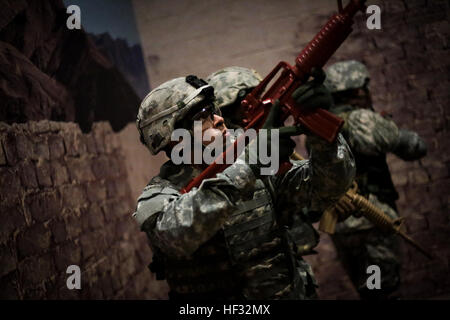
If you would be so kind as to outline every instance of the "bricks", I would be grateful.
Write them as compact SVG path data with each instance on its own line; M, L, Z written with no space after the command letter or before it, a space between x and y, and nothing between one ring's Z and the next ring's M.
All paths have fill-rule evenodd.
M10 243L4 245L0 245L0 262L1 260L0 269L0 278L6 275L17 268L17 259L15 255L15 246L14 246Z
M91 134L85 137L85 141L87 149L87 152L91 154L97 154L97 149L95 139L93 135Z
M70 131L65 131L67 132L64 137L64 141L65 149L68 155L70 156L74 156L76 157L86 153L87 149L86 145L84 141L84 138L81 133L78 128L78 130L72 132Z
M65 223L65 227L69 239L74 239L80 235L82 231L82 224L80 218L80 217L73 213L71 213L64 218Z
M104 218L103 213L101 209L97 204L93 204L85 214L86 215L87 215L88 224L90 229L93 230L97 229L103 226L104 226Z
M99 279L99 285L102 289L103 293L103 295L105 298L109 298L113 296L114 291L112 285L112 283L110 275L107 274L105 275Z
M3 166L7 164L7 161L5 151L4 153L3 142L2 144L0 140L0 166Z
M4 243L12 234L18 230L22 229L26 224L25 218L23 214L23 209L21 206L20 202L10 202L6 204L2 204L0 208L0 243Z
M42 224L35 224L21 234L18 239L17 246L18 246L19 258L22 259L28 256L40 253L45 251L49 248L51 241L51 233L49 229Z
M9 196L12 198L17 198L20 188L20 179L16 169L9 168L5 167L0 167L0 192L1 190L0 199Z
M92 171L97 179L103 179L106 177L108 177L110 172L112 172L108 158L105 156L101 156L97 158L92 160L91 167L92 167Z
M39 161L36 166L36 173L39 186L43 188L46 187L50 187L52 186L51 171L50 163L47 161Z
M18 172L20 176L21 182L23 187L28 188L36 188L38 187L38 183L36 175L36 169L34 163L28 160L23 162L19 165L19 170Z
M48 144L45 138L34 138L32 139L33 143L33 146L31 156L30 154L31 159L36 161L44 159L45 160L49 160L50 158L50 153Z
M58 159L62 157L65 153L64 141L62 137L59 135L55 134L48 136L48 141L50 156L51 159Z
M430 229L435 230L440 228L449 226L449 213L444 210L435 210L437 211L432 211L427 214L426 217L427 221L430 226Z
M12 273L7 276L0 278L0 299L3 300L17 300L21 298L18 291L18 287L17 285L19 281L18 280L17 273Z
M42 121L33 121L29 123L29 130L34 133L38 134L42 133L46 133L50 131L51 130L50 126L50 122L48 120L44 120Z
M118 194L123 192L120 187L121 186L118 186L115 180L106 180L105 182L107 194L107 197L111 199L118 198L122 197L120 196L122 195Z
M19 158L24 156L24 154L22 154L20 149L16 149L21 145L17 143L17 139L12 132L8 132L4 138L2 143L5 157L6 157L6 161L10 166L15 165ZM20 156L19 155L20 152Z
M54 186L57 187L67 183L69 180L69 176L68 171L66 166L62 161L56 160L57 161L53 161L50 163L51 167L51 176Z
M106 145L105 138L106 132L111 132L111 128L108 122L98 122L93 124L92 129L92 133L95 139L96 144L98 153L105 153L106 151Z
M417 214L410 215L408 216L406 224L407 228L409 234L413 234L419 231L427 229L428 227L427 219L423 216L423 215L415 213Z
M62 197L62 200L65 206L71 208L75 208L85 203L87 199L83 186L79 185L65 185L60 189Z
M91 257L95 252L98 244L97 241L104 241L98 233L92 232L87 232L83 234L82 234L80 238L80 244L82 248L83 258L85 260Z
M65 225L64 221L58 220L53 220L50 224L51 233L54 240L57 244L62 242L68 239L68 234Z
M59 216L61 213L61 200L59 194L55 192L49 192L47 193L31 194L26 197L26 201L27 205L32 217L39 222L43 222L51 218Z
M73 265L80 265L81 259L81 248L73 242L68 242L56 248L55 255L55 264L57 271L66 272L68 266Z
M408 182L413 185L425 184L429 182L429 178L427 174L424 170L413 170L408 173Z
M91 202L102 201L107 199L107 189L102 181L97 180L87 184L86 189L86 193L89 201Z
M135 256L138 249L143 254L148 252L145 236L134 239L131 233L140 233L133 221L123 217L132 211L134 204L129 197L130 193L118 139L109 125L99 124L93 133L83 135L76 124L43 121L9 126L0 124L0 222L0 255L2 263L0 267L0 296L6 298L29 299L80 299L114 298L117 294L141 297L151 284L142 283L138 293L133 283L133 275L140 266L147 273L148 258L141 266L141 257ZM72 264L81 265L86 284L83 293L67 290L65 282L67 278L66 267ZM107 211L108 224L103 213ZM98 156L98 149L103 155ZM121 247L117 241L122 241Z
M91 170L90 165L90 159L86 158L71 158L66 161L67 166L69 170L69 174L72 181L75 182L86 182L94 180L94 176Z
M51 275L55 273L55 268L51 254L46 254L40 257L31 257L24 260L19 263L18 269L21 283L23 283L25 288L31 288L35 286L40 283L44 279L48 279Z

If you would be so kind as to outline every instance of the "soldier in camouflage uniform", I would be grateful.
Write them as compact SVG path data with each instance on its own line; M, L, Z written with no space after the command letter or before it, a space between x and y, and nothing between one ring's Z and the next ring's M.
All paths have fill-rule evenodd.
M370 77L367 69L362 63L355 61L343 61L330 66L326 71L327 77L324 83L332 93L335 104L331 111L346 121L342 133L349 144L355 157L357 169L356 181L359 187L359 193L363 195L392 218L398 218L397 210L395 202L398 198L386 161L386 153L390 152L404 160L416 160L426 155L426 147L424 141L414 132L404 129L399 129L391 119L382 116L373 110L368 84ZM332 237L340 257L353 283L363 299L381 299L388 298L391 293L395 291L400 282L399 269L398 240L396 236L386 234L377 229L364 217L351 216L336 226L336 234ZM367 276L366 270L369 265L378 265L381 270L381 290L368 290L366 286Z
M215 104L221 111L223 117L228 128L240 128L244 127L242 121L241 106L241 102L245 97L249 93L262 81L262 76L253 69L242 67L234 66L221 69L207 76L206 81L215 88ZM306 211L293 215L289 215L290 220L288 224L293 239L296 244L296 253L300 261L303 261L302 256L315 253L313 249L319 244L319 235L312 223L317 222L321 216L317 214L311 214ZM289 207L280 205L278 209L284 211L290 211ZM301 165L301 161L293 160L289 160L297 165ZM317 284L313 276L314 284ZM311 269L311 275L313 274Z
M306 206L323 209L338 199L353 181L355 169L353 157L344 139L339 135L335 143L330 144L315 136L310 137L313 154L310 160L299 163L282 176L260 176L254 165L247 164L243 155L239 156L235 163L213 178L205 179L200 186L183 195L180 191L191 179L199 174L204 167L193 165L176 165L169 161L162 166L160 174L152 179L139 198L136 211L133 216L148 236L154 255L151 267L159 279L166 278L171 289L170 298L177 299L306 299L315 294L309 266L295 259L295 247L283 215L297 214L296 209ZM149 93L143 101L139 110L137 124L141 139L153 155L163 150L168 154L173 147L170 137L175 128L186 125L189 120L199 118L205 127L225 133L227 130L219 111L210 106L213 99L208 85L200 80L187 77L174 79L163 84ZM287 139L298 131L287 130L285 136L280 128L280 161L294 149ZM268 128L275 128L276 107L264 125ZM281 213L275 209L281 204L289 205L290 211Z

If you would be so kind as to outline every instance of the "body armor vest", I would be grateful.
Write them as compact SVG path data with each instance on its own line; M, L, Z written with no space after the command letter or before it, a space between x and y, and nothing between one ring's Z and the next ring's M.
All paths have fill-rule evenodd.
M170 298L175 299L252 299L275 299L279 298L296 299L304 298L303 294L305 285L299 274L298 265L298 260L295 256L295 244L287 227L279 225L276 219L272 197L262 180L256 180L255 187L252 199L245 201L239 200L235 210L229 217L222 228L215 236L199 247L193 255L188 258L176 260L170 258L160 252L155 252L154 263L149 266L153 272L159 272L159 278L165 277L171 289Z

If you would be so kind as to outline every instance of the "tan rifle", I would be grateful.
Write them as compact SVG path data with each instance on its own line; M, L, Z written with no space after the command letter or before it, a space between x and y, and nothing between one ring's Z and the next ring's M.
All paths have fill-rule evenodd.
M325 210L319 224L319 230L330 234L334 233L337 222L344 220L352 214L356 216L355 213L359 216L363 216L376 226L383 230L393 232L399 235L410 244L430 259L434 257L409 236L404 232L403 218L393 219L390 217L383 211L370 202L364 197L357 193L358 187L356 181L354 181L352 187L332 206ZM290 157L295 160L303 160L301 156L294 152L294 154Z

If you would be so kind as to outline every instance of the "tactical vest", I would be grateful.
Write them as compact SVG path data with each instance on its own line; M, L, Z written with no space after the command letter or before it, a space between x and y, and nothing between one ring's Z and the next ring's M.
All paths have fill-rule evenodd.
M304 271L300 272L302 262L295 255L296 247L288 228L284 226L279 226L273 209L274 205L272 197L262 180L256 180L253 199L245 201L239 200L235 210L229 217L220 231L211 239L199 247L193 255L188 258L176 260L170 258L160 252L155 252L154 262L149 267L154 272L159 272L158 278L165 277L171 289L170 299L216 299L220 300L239 299L303 299L314 294L312 275Z

